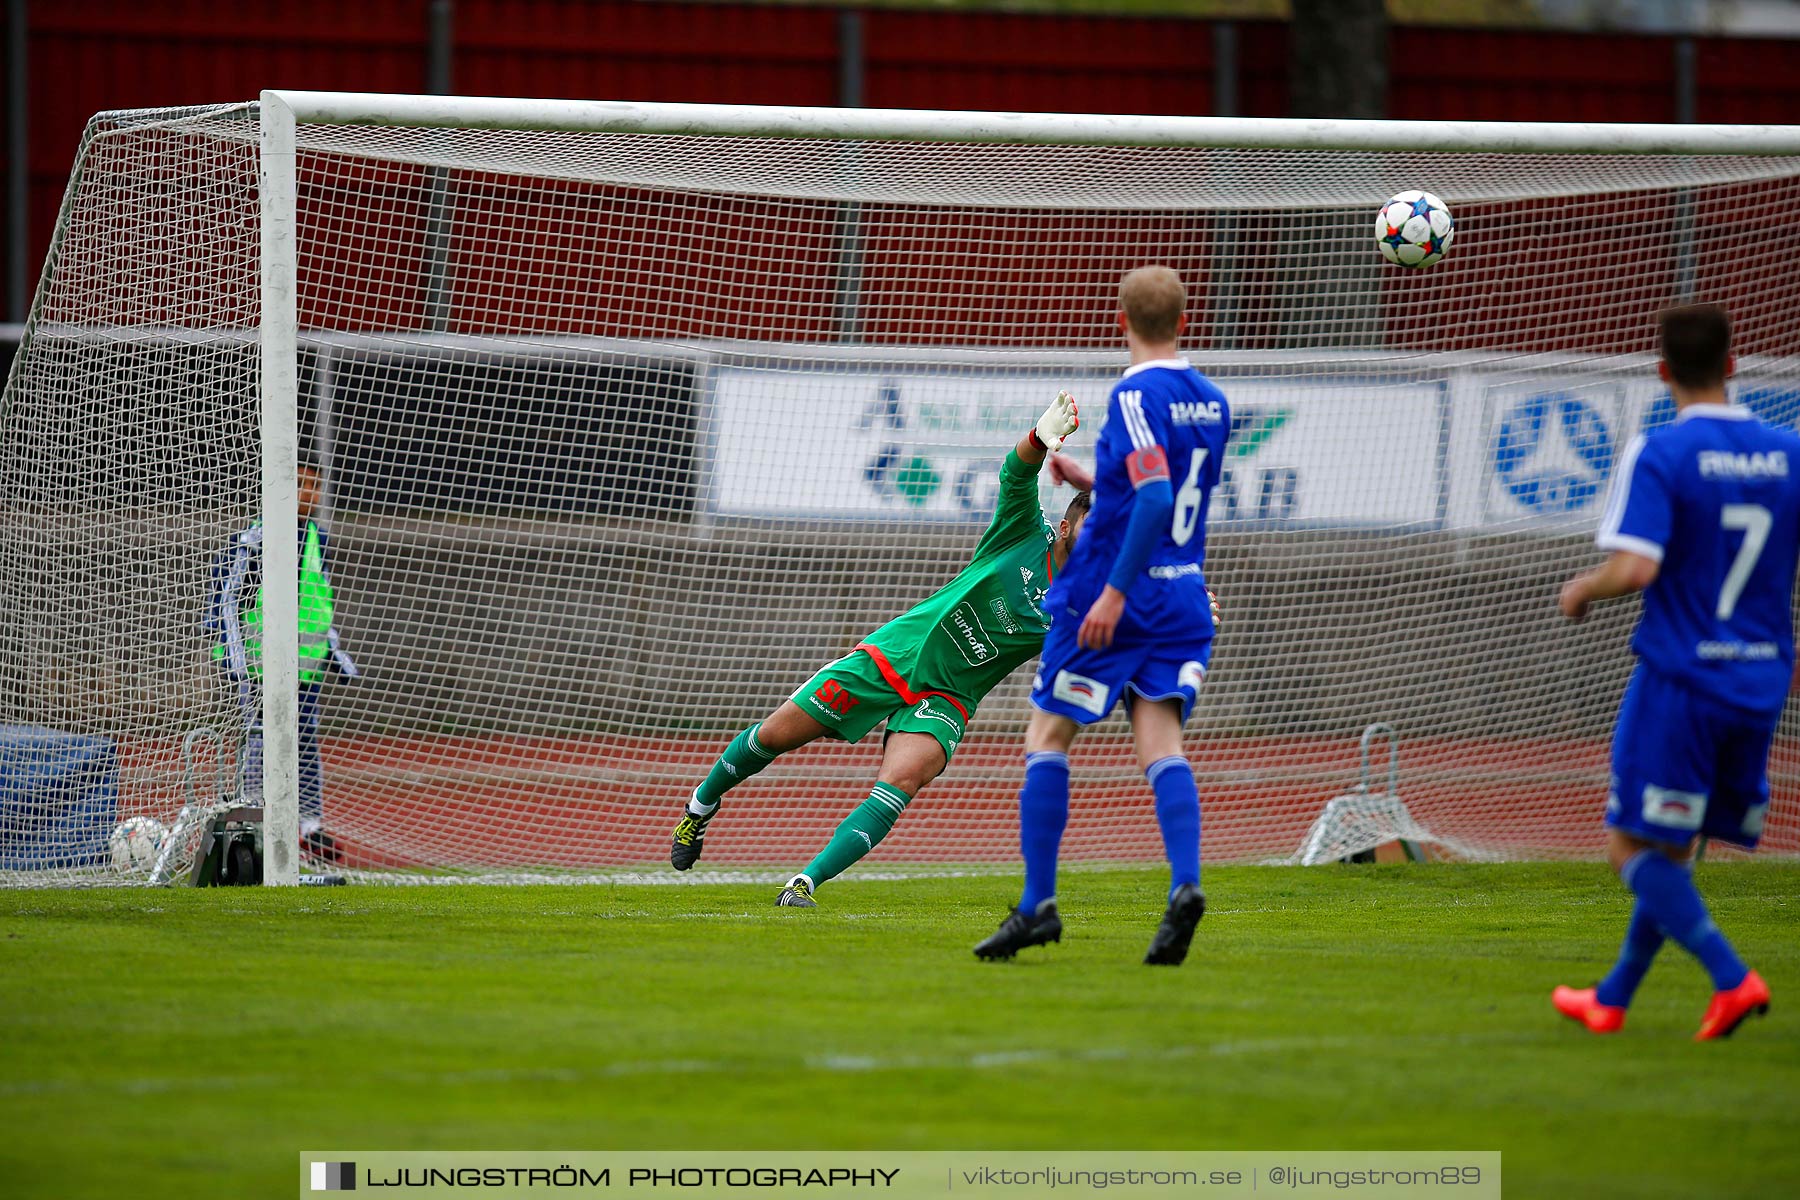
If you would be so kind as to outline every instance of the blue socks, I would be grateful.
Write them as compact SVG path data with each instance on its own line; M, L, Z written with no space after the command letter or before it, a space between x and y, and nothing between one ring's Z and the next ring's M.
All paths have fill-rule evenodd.
M1634 907L1617 963L1596 988L1597 1003L1617 1007L1629 1006L1635 992L1665 940L1665 935L1640 900Z
M1747 968L1712 920L1686 869L1656 850L1642 850L1626 862L1619 875L1637 897L1638 906L1660 929L1694 955L1709 973L1716 991L1737 987L1747 975Z
M1058 854L1069 811L1070 771L1067 755L1060 752L1045 751L1027 754L1025 778L1019 799L1020 842L1025 864L1025 887L1018 909L1028 914L1035 914L1042 902L1054 898Z
M1184 756L1174 755L1155 761L1144 772L1155 794L1155 809L1171 871L1171 892L1185 884L1199 884L1201 817L1196 785L1190 766Z
M1058 851L1069 813L1070 771L1066 753L1047 751L1027 754L1025 777L1019 800L1021 850L1025 861L1025 885L1018 909L1033 914L1043 902L1054 898ZM1199 882L1201 819L1197 790L1191 769L1185 758L1177 755L1158 760L1145 771L1155 795L1155 809L1171 870L1171 892L1185 884Z

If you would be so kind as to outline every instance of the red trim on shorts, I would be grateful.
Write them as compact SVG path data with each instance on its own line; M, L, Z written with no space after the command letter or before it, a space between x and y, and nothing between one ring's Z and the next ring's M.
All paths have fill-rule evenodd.
M954 706L967 724L970 714L958 699L945 692L932 690L914 691L900 675L877 647L865 642L857 645L854 650L865 652L871 657L886 682L910 705L934 696L941 696Z

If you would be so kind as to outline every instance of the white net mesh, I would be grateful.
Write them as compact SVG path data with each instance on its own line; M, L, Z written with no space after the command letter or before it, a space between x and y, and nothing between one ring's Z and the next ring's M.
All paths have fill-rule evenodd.
M1686 295L1728 303L1740 328L1740 399L1785 425L1800 417L1800 158L1521 155L918 144L302 125L299 135L301 453L320 467L336 625L363 678L327 680L317 696L319 771L301 770L348 869L374 879L535 878L645 869L664 859L678 805L734 732L764 715L818 667L953 576L981 534L998 459L1059 387L1096 415L1124 359L1111 319L1118 276L1145 261L1174 265L1190 285L1191 356L1234 401L1229 479L1212 506L1208 571L1226 610L1212 674L1189 731L1211 862L1293 857L1325 802L1356 787L1358 735L1375 720L1400 731L1404 811L1439 841L1484 855L1567 856L1594 853L1611 719L1628 670L1629 604L1567 629L1553 609L1560 578L1589 561L1599 498L1625 439L1670 415L1650 367L1656 309ZM0 423L0 597L13 617L0 634L0 882L142 881L148 870L112 833L134 815L171 827L189 796L181 747L198 730L194 794L213 798L219 746L234 746L256 699L216 658L219 571L259 506L257 120L239 108L99 117L90 129ZM948 772L919 797L865 871L985 869L1012 863L1027 670L990 694ZM875 741L810 746L737 789L707 835L706 868L797 868L867 790L878 755ZM1078 745L1067 861L1153 861L1161 851L1124 725L1117 716ZM1378 203L1413 186L1446 198L1459 224L1449 261L1423 274L1380 267L1369 232ZM1794 729L1784 723L1771 767L1778 799L1764 845L1796 852Z

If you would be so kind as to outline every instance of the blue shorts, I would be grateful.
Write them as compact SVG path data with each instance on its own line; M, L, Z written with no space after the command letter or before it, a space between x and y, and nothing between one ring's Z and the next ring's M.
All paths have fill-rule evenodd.
M1077 645L1080 618L1058 619L1048 634L1030 697L1035 708L1069 718L1085 726L1104 719L1122 697L1129 706L1134 696L1152 700L1179 699L1184 723L1190 713L1210 662L1212 641L1210 637L1190 643L1162 643L1083 649Z
M1606 825L1647 840L1684 846L1698 834L1753 848L1761 836L1769 798L1766 767L1779 715L1764 716L1727 706L1640 664L1633 673L1620 707L1612 749L1612 778L1606 813Z

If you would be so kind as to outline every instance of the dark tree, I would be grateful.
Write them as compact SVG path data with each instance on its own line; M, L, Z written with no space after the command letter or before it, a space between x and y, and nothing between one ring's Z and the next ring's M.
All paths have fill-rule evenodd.
M1379 267L1361 210L1303 208L1275 214L1269 226L1277 246L1266 307L1249 313L1245 337L1251 343L1287 348L1380 346L1384 339ZM1386 115L1387 69L1387 20L1383 0L1292 0L1289 115L1305 118L1378 119ZM1354 176L1364 155L1337 152L1322 157L1299 160L1315 168L1329 161L1329 170Z
M1388 21L1383 0L1292 0L1289 106L1292 116L1378 119L1386 116Z

